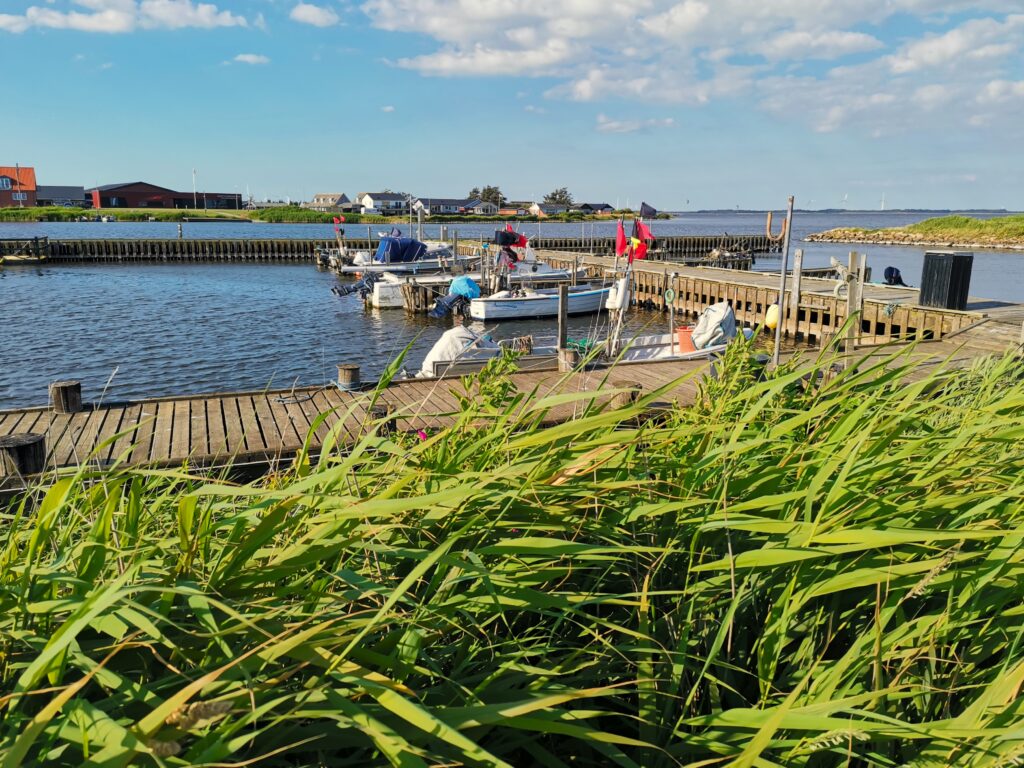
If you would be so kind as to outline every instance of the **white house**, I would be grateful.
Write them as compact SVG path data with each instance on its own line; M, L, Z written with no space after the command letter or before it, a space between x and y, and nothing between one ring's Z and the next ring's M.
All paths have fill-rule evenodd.
M303 204L304 208L321 212L333 212L340 211L345 207L351 205L351 202L345 193L316 193L311 201Z
M498 213L498 206L490 202L478 200L473 200L465 208L467 212L479 215L493 216Z
M357 200L362 213L398 214L408 210L408 203L405 195L387 192L372 192L362 194Z

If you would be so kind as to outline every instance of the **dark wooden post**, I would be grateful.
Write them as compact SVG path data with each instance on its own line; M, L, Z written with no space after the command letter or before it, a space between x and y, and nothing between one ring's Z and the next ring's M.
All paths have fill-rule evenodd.
M397 428L396 421L391 415L391 408L389 404L385 403L379 403L371 407L368 414L370 419L375 422L382 422L379 432L384 435L390 435L395 433Z
M18 475L22 476L38 474L44 470L46 459L45 434L36 434L23 433L0 437L0 477L8 475Z
M73 381L60 381L52 382L49 386L49 398L51 408L57 413L68 414L82 411L81 382Z
M346 390L355 390L360 388L360 366L353 364L340 364L337 366L338 376L338 384L341 389Z
M564 284L559 284L558 301L558 337L557 348L561 350L566 348L567 341L568 293L568 285Z
M612 396L610 403L612 408L617 410L628 407L636 402L639 398L641 394L641 389L638 385L623 392L619 392Z

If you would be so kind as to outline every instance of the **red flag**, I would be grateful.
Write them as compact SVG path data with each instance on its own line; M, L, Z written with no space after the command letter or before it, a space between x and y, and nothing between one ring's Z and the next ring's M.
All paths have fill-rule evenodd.
M643 241L651 241L656 239L650 229L641 221L637 220L635 224L635 237Z
M622 256L628 249L628 244L623 225L623 221L620 219L617 226L615 249L616 256Z
M520 247L525 248L528 244L528 238L522 234L517 235L518 238L516 244L515 242L516 247ZM516 233L511 223L506 223L506 232Z
M336 216L334 218L333 216L333 221L336 226L340 224L341 222L340 218Z

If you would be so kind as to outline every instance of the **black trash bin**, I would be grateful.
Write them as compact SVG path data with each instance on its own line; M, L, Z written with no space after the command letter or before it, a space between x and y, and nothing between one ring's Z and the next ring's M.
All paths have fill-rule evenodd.
M973 253L944 251L930 251L925 253L921 283L919 301L922 306L963 311L967 306L973 262Z

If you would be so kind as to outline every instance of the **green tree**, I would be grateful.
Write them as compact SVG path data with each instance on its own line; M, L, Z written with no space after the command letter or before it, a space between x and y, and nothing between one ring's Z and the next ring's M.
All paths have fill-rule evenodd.
M468 193L468 198L473 199L479 199L484 202L488 202L492 203L500 208L507 202L507 197L505 197L498 186L487 185L482 188L475 187Z
M575 203L574 198L566 187L562 187L554 190L545 196L543 202L547 204L571 206Z

